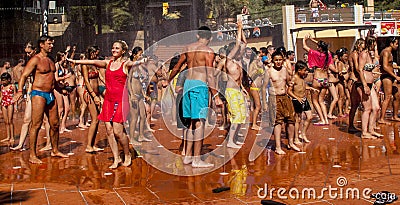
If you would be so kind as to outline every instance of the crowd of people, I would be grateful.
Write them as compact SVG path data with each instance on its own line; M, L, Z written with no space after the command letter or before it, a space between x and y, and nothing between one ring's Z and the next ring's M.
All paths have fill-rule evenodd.
M12 150L25 149L26 136L30 138L30 163L42 163L36 152L38 133L42 126L46 129L47 143L41 150L51 150L51 157L69 157L58 150L59 135L72 130L67 129L68 120L75 121L77 109L79 113L77 128L88 129L86 151L90 153L105 150L96 145L96 136L106 134L114 159L110 168L117 168L121 162L123 166L131 166L132 158L129 145L153 140L144 134L152 132L151 125L154 111L166 92L172 92L175 104L173 123L184 130L180 151L183 156L183 163L196 168L214 167L213 163L204 161L200 156L202 151L205 125L209 117L210 107L222 113L219 126L228 131L226 138L226 146L231 149L239 149L245 143L238 137L240 129L248 123L252 130L261 131L264 127L259 122L263 113L267 113L270 124L273 128L276 154L285 154L284 148L281 144L281 133L287 134L288 142L286 147L295 151L302 151L299 147L302 143L311 143L306 133L309 126L327 126L338 118L348 118L349 133L361 132L360 137L364 139L376 139L384 136L378 132L379 124L387 124L386 112L393 98L393 110L391 120L400 121L398 115L400 77L396 75L397 66L393 61L392 52L398 49L398 38L388 38L384 49L378 54L376 39L371 36L357 40L352 48L341 48L336 51L330 51L327 42L317 40L308 35L303 38L304 60L295 60L295 52L271 45L257 49L248 47L242 23L238 22L236 41L222 47L216 53L209 46L212 34L209 28L203 26L198 29L197 41L184 47L183 51L168 62L158 61L156 56L150 55L143 57L143 48L133 47L130 51L125 41L118 40L113 43L110 57L100 57L98 46L91 46L82 54L77 56L76 46L69 47L64 51L57 51L54 59L50 57L55 42L50 36L41 36L36 47L30 42L26 44L25 53L29 59L26 63L22 58L14 68L9 61L4 62L0 71L1 85L1 106L7 134L3 141L14 147L14 134L13 114L20 111L24 104L25 112L18 144ZM361 111L361 131L355 127L354 121L357 109ZM105 123L106 133L97 133L100 121ZM121 159L118 144L122 147L124 159ZM315 44L317 49L312 49L310 43ZM127 123L130 129L123 129ZM318 115L313 120L313 113ZM86 114L90 115L90 122Z

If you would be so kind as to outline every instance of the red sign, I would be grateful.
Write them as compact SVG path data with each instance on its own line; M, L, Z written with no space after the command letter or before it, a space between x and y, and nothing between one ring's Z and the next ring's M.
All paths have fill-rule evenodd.
M381 22L381 35L394 35L395 33L395 22Z

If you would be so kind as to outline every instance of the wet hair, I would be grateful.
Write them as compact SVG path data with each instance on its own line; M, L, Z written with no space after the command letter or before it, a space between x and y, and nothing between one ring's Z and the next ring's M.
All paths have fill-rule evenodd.
M201 26L198 30L198 35L200 38L209 40L211 37L211 31L209 27L205 26Z
M48 35L43 35L41 36L40 36L37 43L37 47L38 49L40 48L40 44L43 43L45 43L47 40L52 41L54 40L53 37L47 36ZM39 52L39 51L40 50L36 51Z
M284 57L284 54L281 52L277 50L271 55L271 59L274 59L275 56L280 56Z
M92 53L96 53L97 52L97 48L96 50L95 46L90 46L87 50L85 56L86 54L86 59L91 59L91 55Z
M343 47L339 49L335 52L339 59L341 59L345 53L346 54L348 52L347 48Z
M391 43L395 43L397 39L398 40L399 39L395 36L392 37L389 37L387 38L385 43L386 47L389 47Z
M9 80L10 82L11 78L11 75L7 72L6 72L4 73L0 76L1 81L2 80Z
M308 67L306 63L304 61L300 60L296 62L295 67L295 72L298 72L299 70L308 69Z
M57 51L56 58L56 62L58 62L63 58L61 57L65 56L65 52L59 51L58 53Z
M171 58L169 66L169 71L171 71L175 66L178 62L180 58L180 57L179 53L178 55L174 55L174 56L175 57Z
M254 54L258 55L259 53L259 52L256 47L251 47L252 50Z
M262 47L258 50L261 50L259 51L265 54L269 53L268 52L268 48L264 47Z
M293 53L295 52L290 50L286 52L286 57L288 57L293 54L295 54Z
M141 47L137 46L133 48L132 51L132 55L130 56L130 60L133 60L134 56L137 55L140 51L144 51L143 50Z
M285 57L286 55L286 48L282 46L278 48L274 51L277 52L283 53L282 54L282 56Z
M374 47L373 47L376 41L375 37L369 36L368 36L365 41L366 41L365 51L366 50L374 50Z
M226 56L227 55L226 50L227 52L227 46L223 46L225 47L221 47L218 51L219 55L221 55L221 54Z
M321 40L319 41L318 41L317 45L320 49L321 48L322 51L325 55L324 67L325 69L328 65L329 59L329 55L328 44L325 42Z
M359 46L364 43L365 43L365 40L361 38L357 39L353 47L353 51L357 51Z

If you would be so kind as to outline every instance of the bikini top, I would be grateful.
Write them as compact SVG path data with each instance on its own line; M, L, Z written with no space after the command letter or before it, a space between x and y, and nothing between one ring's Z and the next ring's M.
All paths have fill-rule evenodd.
M368 63L364 65L364 70L367 71L371 72L375 67L375 64L372 64Z
M93 70L95 71L89 71L88 74L88 78L91 79L95 79L99 77L99 71L97 70Z

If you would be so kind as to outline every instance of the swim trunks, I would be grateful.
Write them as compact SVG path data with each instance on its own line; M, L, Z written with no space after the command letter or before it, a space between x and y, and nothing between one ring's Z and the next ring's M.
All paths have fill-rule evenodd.
M183 117L193 119L205 119L207 118L208 110L208 98L209 100L208 89L207 84L204 82L199 80L195 80L187 79L185 82L184 86L183 101Z
M294 124L295 121L294 116L294 111L293 104L287 95L276 95L276 116L275 125L282 124L285 122L289 124Z
M245 99L241 91L237 89L230 88L226 88L226 89L225 93L228 104L228 109L230 113L230 119L231 123L240 124L241 124L245 123L246 119L246 106Z
M45 99L46 101L46 105L50 105L55 99L55 97L53 93L54 92L47 92L36 90L32 90L31 94L31 98L33 98L35 96L39 96Z
M307 99L308 98L304 98L304 101L305 102L301 103L296 99L292 99L293 106L296 113L302 113L302 112L311 110L311 107Z

